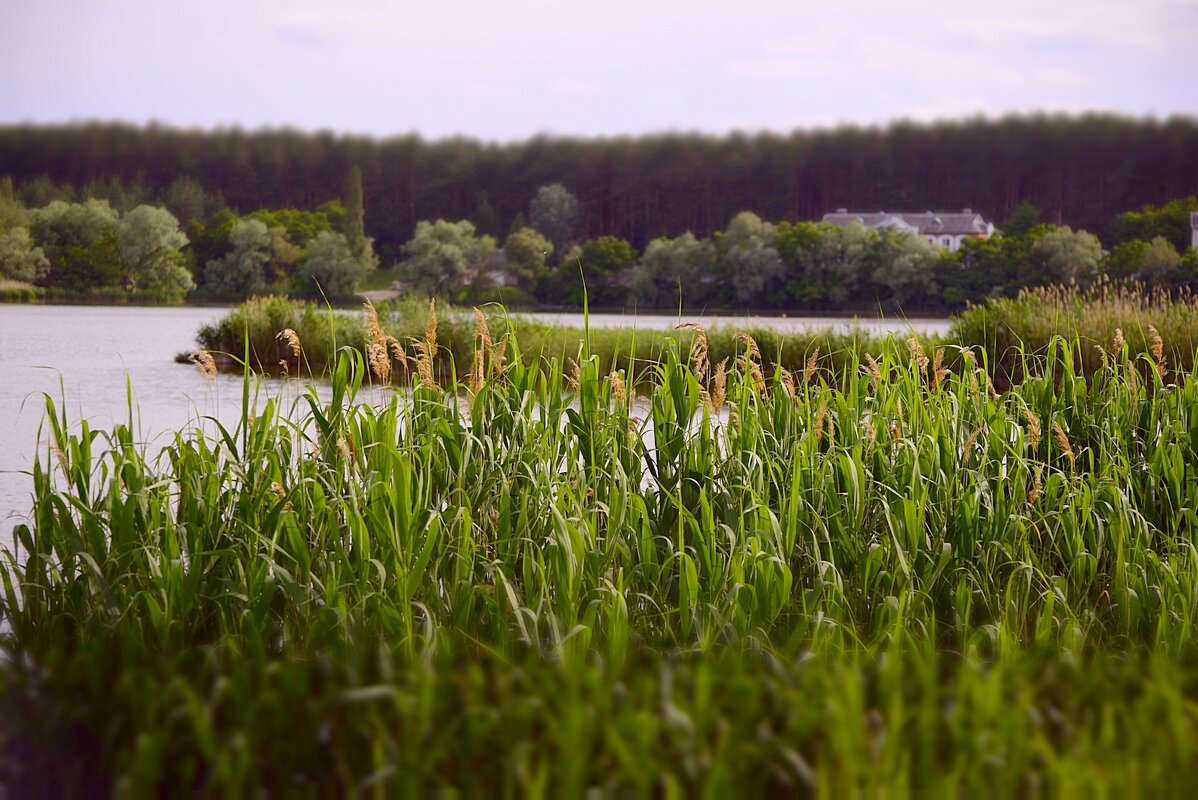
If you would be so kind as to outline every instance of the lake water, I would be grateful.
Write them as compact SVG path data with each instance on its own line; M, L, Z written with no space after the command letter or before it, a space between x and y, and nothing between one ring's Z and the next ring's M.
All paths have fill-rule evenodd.
M591 314L590 326L594 328L633 327L644 329L672 329L682 322L698 322L707 328L724 327L743 330L754 328L768 328L787 333L797 333L830 330L840 333L848 333L856 330L875 335L895 334L947 335L952 322L944 318L911 319L868 317L805 317L737 316L697 314L671 315L645 315ZM583 328L584 315L580 313L545 312L541 313L520 314L546 323L563 327Z
M44 394L50 394L59 409L65 408L74 431L85 416L93 429L106 430L129 419L126 381L134 399L133 431L152 455L176 431L213 416L231 424L241 409L242 380L238 375L219 375L215 381L206 380L193 365L174 363L175 354L195 348L195 335L201 325L219 320L226 308L167 308L23 305L0 305L0 544L8 544L13 525L28 518L32 482L28 474L36 452L48 458L47 430L39 431L44 419ZM873 333L946 333L948 320L894 320L830 318L721 317L687 315L684 321L698 321L707 326L765 326L791 331L831 328L842 331L857 327ZM591 327L631 326L664 329L676 327L680 319L667 315L591 315ZM582 314L535 314L551 324L581 328ZM263 387L268 397L280 388L273 380Z

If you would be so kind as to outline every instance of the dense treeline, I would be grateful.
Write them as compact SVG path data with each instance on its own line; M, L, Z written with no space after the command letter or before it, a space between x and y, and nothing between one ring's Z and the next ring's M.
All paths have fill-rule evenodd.
M994 220L1006 219L1022 201L1042 208L1047 221L1093 231L1109 245L1118 213L1198 192L1198 121L1182 117L1158 121L1091 115L1013 117L926 126L900 122L884 129L842 128L824 131L714 137L686 134L588 140L540 137L517 143L489 144L467 139L424 141L415 134L383 140L284 130L249 133L235 129L206 132L112 124L0 127L0 171L22 186L44 176L54 183L77 186L118 179L126 190L157 197L181 176L189 177L236 209L311 208L341 193L346 174L355 164L362 169L366 228L377 239L384 264L390 262L421 220L470 219L482 234L503 236L540 186L561 182L580 200L579 240L611 235L626 239L641 251L656 237L689 231L706 238L740 211L750 210L769 220L816 219L837 207L906 210L971 208Z

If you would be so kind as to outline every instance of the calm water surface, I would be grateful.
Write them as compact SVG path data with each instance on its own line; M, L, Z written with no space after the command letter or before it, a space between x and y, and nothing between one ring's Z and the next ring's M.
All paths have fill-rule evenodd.
M14 523L27 519L31 503L31 466L36 452L48 457L46 430L39 432L45 414L44 394L49 394L60 409L65 408L74 431L85 416L93 429L106 430L129 420L126 381L134 399L133 431L138 440L147 444L151 457L177 431L199 424L213 429L205 417L215 417L230 425L236 420L241 406L242 380L237 375L221 375L214 381L205 380L194 366L174 363L175 354L193 349L198 328L223 316L226 308L163 308L25 305L0 305L0 544L7 544ZM684 321L699 321L708 326L771 327L790 332L831 328L843 332L855 327L871 333L947 333L949 320L895 320L830 318L723 317L687 315ZM670 315L591 315L591 327L635 326L644 329L670 329L680 320ZM583 315L550 313L531 316L560 326L582 327ZM267 397L280 390L279 382L269 381L262 390ZM294 382L283 391L297 392Z
M47 453L47 431L38 432L45 415L44 393L53 397L58 408L65 408L74 431L84 415L92 427L104 430L130 419L125 385L128 380L135 401L133 434L151 445L165 443L169 432L188 426L204 415L236 419L243 383L236 376L219 376L215 382L205 380L194 366L173 363L175 354L195 348L195 335L201 325L221 318L226 308L163 308L0 305L0 539L5 545L14 523L28 517L32 482L28 474L35 452Z
M952 322L945 318L910 319L869 317L795 317L694 315L643 315L591 314L590 321L591 328L630 327L661 330L674 328L681 322L699 322L707 328L730 327L735 329L768 328L787 333L798 333L830 330L840 333L849 333L855 330L874 335L898 334L947 335ZM584 315L580 313L543 312L539 313L518 314L563 327L583 327Z

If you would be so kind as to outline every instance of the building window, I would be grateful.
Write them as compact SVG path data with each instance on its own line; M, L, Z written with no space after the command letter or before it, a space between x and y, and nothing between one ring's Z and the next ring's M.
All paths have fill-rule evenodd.
M942 246L948 249L951 249L952 242L952 238L948 236L944 236L942 239Z

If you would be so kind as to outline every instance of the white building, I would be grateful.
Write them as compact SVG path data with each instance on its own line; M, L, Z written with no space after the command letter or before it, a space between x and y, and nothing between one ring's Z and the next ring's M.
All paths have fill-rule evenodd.
M889 228L923 237L929 242L952 252L957 251L966 238L988 239L995 231L995 226L967 207L960 212L935 212L929 211L922 213L896 212L852 212L840 207L836 212L825 214L821 221L845 227L855 221L871 229Z
M1191 247L1198 248L1198 212L1191 212L1190 217L1192 236Z

